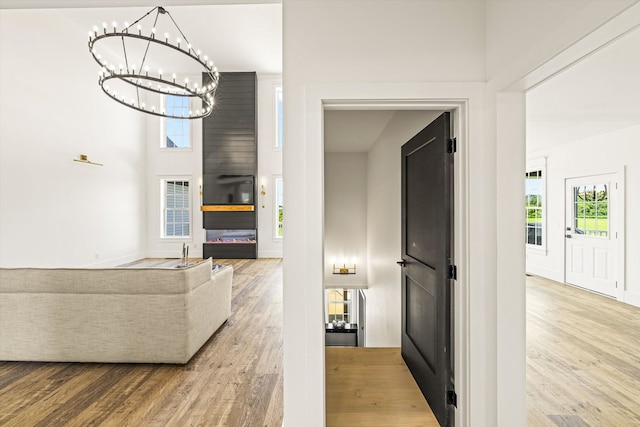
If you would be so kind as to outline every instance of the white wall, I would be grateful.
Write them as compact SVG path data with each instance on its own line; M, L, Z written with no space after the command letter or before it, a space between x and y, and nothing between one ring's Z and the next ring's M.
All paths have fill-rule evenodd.
M200 188L202 181L202 120L190 120L191 132L191 149L171 149L161 148L162 130L163 122L161 118L149 115L146 118L147 139L146 144L146 154L148 161L146 183L148 190L147 209L149 213L146 228L148 256L155 257L179 257L183 243L188 244L190 257L201 257L203 245L206 238L202 220ZM274 214L273 201L274 177L282 175L282 152L273 148L275 144L275 103L273 91L275 86L281 83L281 76L258 76L258 130L258 169L257 186L264 179L266 192L264 209L258 204L258 257L282 257L282 239L274 239ZM192 210L192 236L186 239L161 239L161 202L160 179L166 177L191 180ZM200 76L190 76L190 81L200 81ZM262 201L258 186L258 203Z
M366 153L325 153L324 162L324 284L339 287L348 287L352 285L367 285L367 157ZM332 270L334 262L337 267L345 264L350 267L354 258L357 262L357 273L353 275L334 275Z
M637 1L633 0L531 0L516 1L486 0L486 31L487 73L488 80L500 81L501 84L509 84L511 77L519 74L519 78L549 60L555 55L571 46L578 40Z
M396 263L402 256L401 241L401 146L438 116L442 112L424 111L397 111L382 132L368 153L367 160L367 251L369 263L369 286L365 293L367 300L367 314L366 337L367 347L399 347L401 342L401 270Z
M97 265L112 265L143 257L145 246L146 189L144 179L146 168L144 145L145 135L143 115L116 103L103 94L97 83L98 68L90 56L84 31L74 26L56 11L20 10L0 10L0 170L0 267L71 267ZM87 154L90 160L105 164L101 167L73 162L81 154Z
M467 179L463 184L462 214L455 223L465 236L464 247L458 247L469 263L462 272L469 281L457 284L464 300L460 306L468 315L467 323L457 326L468 333L468 382L460 387L470 400L459 401L460 425L497 426L526 424L525 361L524 243L521 218L509 215L521 208L524 167L525 160L524 91L579 58L620 34L606 20L631 2L601 1L577 2L566 12L566 19L529 34L521 34L519 25L506 25L512 20L529 20L533 16L555 13L554 2L521 1L505 15L500 14L503 2L451 1L321 1L283 0L285 127L284 173L287 178L287 239L284 250L284 312L293 322L284 324L285 426L324 424L324 398L322 312L322 104L325 100L358 99L468 99L468 116L464 117L469 129L463 141L461 168ZM484 96L478 96L474 89L459 82L482 82ZM500 44L500 40L515 37L519 41L511 47ZM545 37L533 37L544 31L555 36L553 44ZM593 31L598 33L596 38L587 37ZM490 34L485 28L496 25ZM509 87L514 93L502 93Z
M276 138L276 111L275 88L282 85L282 77L278 76L258 74L258 105L257 109L258 119L258 186L264 181L266 194L263 199L259 193L258 224L258 258L278 258L282 257L283 238L276 237L275 218L276 214L275 205L275 178L282 177L282 148L275 148ZM260 206L264 200L264 209Z
M484 43L484 4L476 1L377 1L285 1L283 6L285 126L284 167L287 217L284 253L284 314L297 322L284 325L285 407L285 426L322 426L324 418L323 295L322 288L323 224L322 99L466 99L479 96L473 87L459 83L485 80ZM475 98L470 108L474 111L473 138L479 152L486 153L482 135L478 134L482 101ZM491 416L496 411L478 400L477 424L492 425ZM492 367L485 364L483 331L479 331L477 354L481 372L490 374ZM496 283L481 270L474 285L481 292L486 287ZM492 264L492 250L486 250L474 255L474 264ZM479 377L476 395L492 394L481 390L488 382ZM478 225L479 234L492 233L493 225ZM493 211L491 206L479 204L476 218L482 218L484 209ZM476 197L484 199L486 191L474 185ZM474 322L487 331L493 325L489 322ZM491 168L491 163L479 162L474 168ZM456 82L451 84L430 82Z
M146 143L147 173L145 177L147 190L146 244L148 257L167 257L176 258L181 256L182 245L186 243L189 247L189 257L202 257L202 246L205 239L205 234L202 224L202 214L200 210L200 186L202 182L202 120L189 120L191 148L163 148L162 144L164 120L158 116L145 115L147 136ZM161 179L190 180L192 218L191 238L173 239L162 238L161 185ZM190 81L201 83L201 76L191 74Z
M624 168L625 174L626 258L625 281L626 285L624 300L635 305L640 305L640 274L632 261L640 259L640 241L633 236L640 236L640 224L635 220L640 209L640 199L636 196L640 189L640 126L634 126L595 136L579 141L528 154L531 159L542 157L547 157L547 177L546 182L547 198L547 255L532 252L527 253L527 271L560 282L564 282L565 245L565 179L575 177L614 172Z

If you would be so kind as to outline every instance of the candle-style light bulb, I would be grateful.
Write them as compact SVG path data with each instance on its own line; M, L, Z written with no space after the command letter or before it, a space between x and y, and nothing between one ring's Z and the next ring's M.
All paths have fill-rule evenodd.
M113 32L116 32L117 30L117 22L114 21L112 24L113 28Z
M159 69L159 77L162 78L162 69Z
M142 28L140 24L138 24L137 27L139 34L140 36L141 34L141 32Z

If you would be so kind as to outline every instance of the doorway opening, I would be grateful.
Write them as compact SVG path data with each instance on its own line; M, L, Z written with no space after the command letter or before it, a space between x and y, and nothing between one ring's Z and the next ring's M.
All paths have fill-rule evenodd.
M324 102L324 288L352 288L365 298L366 308L359 306L358 319L367 319L362 336L367 348L399 348L401 343L401 269L396 263L401 257L401 146L444 111L450 111L453 118L453 135L458 136L458 144L465 145L466 102L425 101L408 103L393 101L341 101ZM452 322L458 351L455 355L456 382L465 390L466 372L464 366L467 336L455 329L466 323L466 312L461 306ZM460 154L454 170L460 190L457 194L462 199L464 154ZM456 252L454 256L460 266L466 263L460 245L455 243ZM354 267L354 274L334 274L336 266ZM460 290L453 298L453 306L461 305L466 297ZM326 391L327 411L331 405L332 391L328 382ZM464 220L460 209L453 222L457 226ZM456 239L461 242L464 235L461 229ZM325 300L324 309L327 314L330 302ZM459 402L465 402L464 390ZM328 426L332 415L327 413Z
M527 288L527 361L528 415L529 423L570 412L583 424L602 424L600 409L612 407L609 402L621 402L620 397L610 393L606 406L593 391L623 380L607 375L593 376L586 360L598 356L599 372L608 372L609 352L596 356L587 347L608 347L599 343L602 336L611 337L620 330L608 330L617 323L612 307L628 310L622 303L640 304L628 275L633 274L625 265L625 254L640 250L637 244L625 239L625 226L634 227L625 220L625 212L631 212L632 198L625 199L625 176L640 168L634 160L640 152L631 142L640 135L640 116L636 113L640 98L635 77L640 71L640 63L632 57L640 40L640 30L636 29L617 37L529 90L526 95L527 123L526 219L527 235L526 256ZM546 387L567 386L566 375L579 376L582 383L570 385L561 405L547 399L538 391L541 383ZM598 409L598 416L579 403L587 401ZM557 303L564 301L569 310L557 310ZM565 368L573 356L577 362L569 370ZM555 349L548 356L544 347ZM610 317L598 315L610 310ZM580 325L591 325L581 331Z

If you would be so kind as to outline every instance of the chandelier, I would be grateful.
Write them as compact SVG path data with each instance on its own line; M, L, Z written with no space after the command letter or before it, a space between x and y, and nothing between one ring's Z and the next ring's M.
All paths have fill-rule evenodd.
M131 24L127 22L119 29L116 21L110 26L103 22L101 31L96 25L89 33L88 47L93 58L100 66L98 83L104 93L116 101L133 109L157 116L179 119L197 119L209 116L213 112L214 96L219 80L219 74L213 62L199 50L194 49L167 10L159 5ZM175 109L165 103L167 96L179 97L182 107ZM156 11L153 24L143 29L143 20ZM159 18L169 16L172 27L166 28L166 20L159 22ZM174 31L175 38L170 38L169 30ZM197 83L202 75L202 84Z

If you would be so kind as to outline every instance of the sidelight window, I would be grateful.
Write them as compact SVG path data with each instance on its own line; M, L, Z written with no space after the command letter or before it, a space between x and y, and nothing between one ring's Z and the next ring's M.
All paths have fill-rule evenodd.
M283 238L283 178L279 177L275 179L275 216L274 214L275 222L275 238Z
M276 130L275 148L283 148L283 92L281 86L276 86L275 91Z
M545 159L529 162L525 177L525 240L528 247L542 249L546 248L545 226L546 216L545 212L546 208L545 193L545 180L546 176Z

